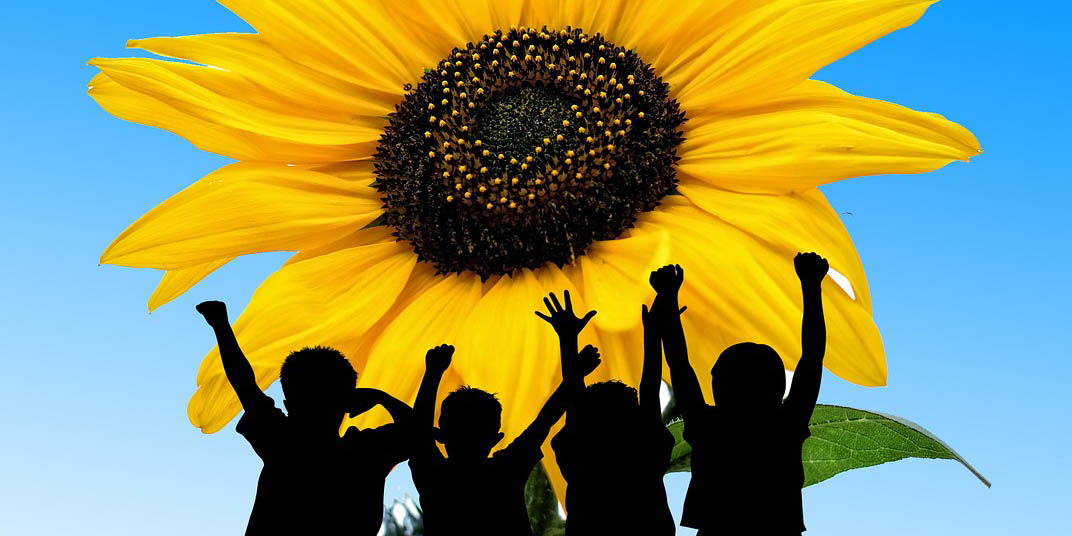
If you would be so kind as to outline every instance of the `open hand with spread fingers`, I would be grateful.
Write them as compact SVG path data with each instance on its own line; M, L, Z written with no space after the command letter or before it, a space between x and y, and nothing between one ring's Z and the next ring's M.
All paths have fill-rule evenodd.
M584 317L578 318L574 313L569 291L564 292L564 307L560 303L553 292L543 299L550 315L546 315L536 310L535 314L549 323L560 337L576 337L596 313L594 310L588 311Z

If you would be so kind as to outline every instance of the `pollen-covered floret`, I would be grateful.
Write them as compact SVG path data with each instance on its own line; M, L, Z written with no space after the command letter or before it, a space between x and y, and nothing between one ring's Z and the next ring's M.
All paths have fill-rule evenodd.
M634 53L575 28L553 31L543 27L499 31L451 52L439 65L427 70L420 84L395 108L376 153L377 186L383 197L388 224L394 227L397 238L409 241L421 260L432 262L440 273L471 271L484 277L548 263L568 264L594 241L612 239L631 226L640 212L651 210L674 188L676 155L685 115L669 96L667 85Z

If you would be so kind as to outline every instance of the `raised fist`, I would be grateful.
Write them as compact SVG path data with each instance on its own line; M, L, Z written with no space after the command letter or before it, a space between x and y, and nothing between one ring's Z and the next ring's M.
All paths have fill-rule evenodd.
M196 305L196 310L203 315L207 323L214 326L220 324L228 324L227 312L225 303L220 301L206 301Z
M828 272L829 265L827 260L815 253L798 253L794 259L795 270L802 283L812 283L817 284L821 282Z
M667 265L652 272L649 277L649 282L654 290L660 294L673 294L677 293L681 286L683 281L683 269L678 265Z
M455 350L452 345L442 344L429 350L426 355L426 368L430 371L444 373L451 363L452 356Z

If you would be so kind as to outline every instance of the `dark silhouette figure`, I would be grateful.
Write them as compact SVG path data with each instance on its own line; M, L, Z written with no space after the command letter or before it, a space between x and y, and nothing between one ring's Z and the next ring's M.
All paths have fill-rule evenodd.
M274 401L258 388L253 369L242 352L228 321L225 304L216 300L198 304L197 309L215 331L225 372L245 411L235 429L245 437L264 463L252 512L246 530L247 535L282 534L329 534L376 535L381 525L384 481L393 466L407 458L408 438L399 424L389 424L378 428L361 430L352 427L340 438L340 428L345 413L360 414L380 404L400 423L411 420L412 412L409 406L376 389L355 389L357 375L347 359L335 349L323 347L304 348L289 354L281 368L280 378L287 415L275 406Z
M449 394L442 402L438 428L433 427L436 394L442 376L450 364L454 349L447 344L430 349L426 357L426 370L414 406L416 444L410 462L414 483L419 493L424 516L424 529L429 536L531 536L532 532L525 505L524 488L530 473L542 457L541 446L553 426L565 412L568 397L599 364L598 353L593 347L586 347L585 351L562 356L563 379L560 385L546 402L533 422L508 446L489 457L491 450L504 436L500 431L502 407L493 394L471 387L463 387ZM594 312L581 319L572 318L571 327L577 334ZM446 457L437 449L436 440L444 445Z
M662 361L661 341L657 324L645 305L641 312L644 327L644 359L638 399L637 390L618 381L607 381L591 385L573 397L567 413L565 426L552 441L558 464L568 484L566 495L566 532L567 536L609 534L634 534L650 536L674 535L675 526L667 501L663 480L674 444L674 437L663 424L659 396ZM576 352L576 335L560 330L555 310L550 318L545 317L559 333L562 356ZM569 309L569 292L565 298Z
M804 530L801 493L804 478L801 456L802 443L809 435L808 424L819 392L826 337L820 285L828 270L828 262L814 253L801 253L793 261L801 283L803 298L802 352L787 399L781 400L785 389L784 366L778 354L769 346L753 343L738 343L722 352L712 370L712 389L715 406L706 406L697 378L689 363L677 304L684 273L679 266L668 266L658 270L652 280L658 296L651 312L662 326L664 348L678 405L684 418L684 438L692 446L692 478L687 492L681 524L698 529L698 536L750 534L798 535Z

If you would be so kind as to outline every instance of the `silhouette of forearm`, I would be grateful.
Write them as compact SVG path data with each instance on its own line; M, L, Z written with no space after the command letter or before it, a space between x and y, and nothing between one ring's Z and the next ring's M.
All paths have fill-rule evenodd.
M440 383L443 378L443 372L432 370L426 370L425 375L420 382L420 387L417 391L417 399L413 404L413 413L415 425L423 429L427 429L430 433L435 424L435 397L437 392L440 391Z
M653 318L644 326L644 353L642 373L638 391L640 405L642 413L661 420L661 410L659 396L662 368L662 353L660 333Z
M567 403L570 397L570 392L577 386L570 386L569 382L583 382L583 378L575 378L568 380L564 380L545 403L535 419L514 442L518 444L524 444L531 448L539 448L543 443L549 434L550 430L566 411Z
M380 391L380 396L378 400L379 404L388 412L396 423L406 423L413 417L414 411L410 406L385 392Z
M652 309L657 309L661 318L663 342L666 360L670 370L670 374L676 402L682 411L683 415L687 415L703 407L704 403L703 395L697 378L689 362L683 328L679 313L677 295L665 296L659 295Z
M216 336L222 364L227 378L245 411L266 405L272 406L273 402L257 385L254 371L241 349L230 325L224 323L212 325Z
M809 420L817 400L821 384L823 360L826 347L826 329L822 302L821 283L802 283L803 307L802 332L802 354L794 374L789 395L786 402L804 421Z
M566 406L566 413L567 425L571 420L571 416L575 415L576 411L569 411L583 393L585 387L583 378L578 378L573 380L564 380L563 385L568 391ZM559 336L562 370L565 371L568 364L567 360L573 360L577 359L578 349L577 337Z

